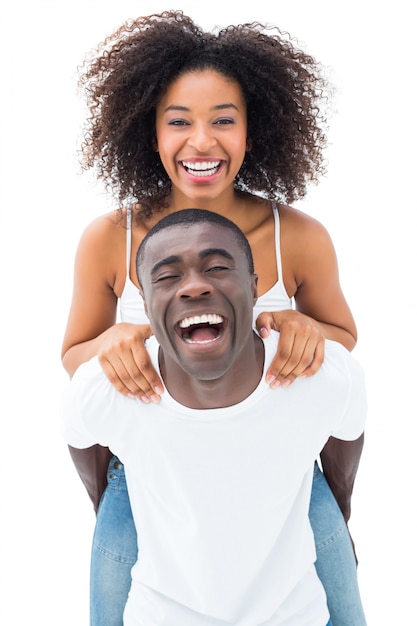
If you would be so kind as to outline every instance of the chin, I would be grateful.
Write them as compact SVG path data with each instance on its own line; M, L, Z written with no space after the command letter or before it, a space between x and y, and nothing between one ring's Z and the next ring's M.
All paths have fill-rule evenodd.
M189 365L182 364L183 369L190 377L199 381L216 381L222 378L226 373L229 367L224 367L208 368L206 363L202 364L201 367L195 364Z

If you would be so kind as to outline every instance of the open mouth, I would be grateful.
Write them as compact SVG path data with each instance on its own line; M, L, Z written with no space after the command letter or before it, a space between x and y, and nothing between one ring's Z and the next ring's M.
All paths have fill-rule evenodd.
M181 320L178 325L178 331L180 336L186 343L193 344L208 344L217 340L224 332L226 322L224 318L217 314L204 314L202 315L187 317Z
M190 174L197 177L208 177L214 175L219 169L221 165L222 161L218 160L213 161L193 162L182 161L181 163L185 170Z

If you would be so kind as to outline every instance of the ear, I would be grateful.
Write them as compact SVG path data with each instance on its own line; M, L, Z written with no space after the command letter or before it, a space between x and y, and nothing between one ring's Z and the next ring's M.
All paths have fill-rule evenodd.
M252 147L253 143L252 145L252 140L249 138L247 138L246 143L246 152L247 152L251 151Z
M252 277L252 287L253 301L253 305L254 307L256 303L258 298L258 276L257 274L253 274Z
M142 298L144 303L144 308L146 316L148 313L147 309L147 305L143 291L140 287L139 289L139 293Z

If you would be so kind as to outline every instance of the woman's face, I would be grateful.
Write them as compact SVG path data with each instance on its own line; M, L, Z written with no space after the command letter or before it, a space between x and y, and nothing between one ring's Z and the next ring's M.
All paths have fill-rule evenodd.
M213 200L226 190L233 189L233 182L243 162L247 146L247 127L246 104L239 84L212 69L191 71L181 76L170 85L158 104L156 111L156 132L157 148L163 165L172 182L174 194L178 193L193 201L204 200Z

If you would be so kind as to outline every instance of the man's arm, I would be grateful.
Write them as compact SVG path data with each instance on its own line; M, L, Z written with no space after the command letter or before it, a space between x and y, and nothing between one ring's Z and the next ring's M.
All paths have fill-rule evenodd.
M347 523L349 520L351 512L351 499L355 480L364 444L364 433L359 438L353 441L346 441L330 437L327 443L321 453L321 457L323 472Z
M121 401L124 397L115 390L108 381L101 368L95 356L91 361L81 364L72 379L63 392L61 400L61 428L62 434L68 445L70 454L82 481L87 490L96 512L102 495L107 485L107 470L112 453L107 447L108 423L117 427L117 420L105 419L106 412L113 406L114 397ZM116 406L113 412L117 415Z
M355 479L363 448L364 442L364 433L358 439L351 441L346 441L331 437L323 449L320 456L325 477L340 508L347 524L351 513L351 500ZM351 536L352 545L357 565L358 561L354 542Z
M80 449L68 446L71 457L82 481L94 506L95 513L97 513L99 504L107 485L107 473L109 462L112 456L111 450L97 444L88 448Z

